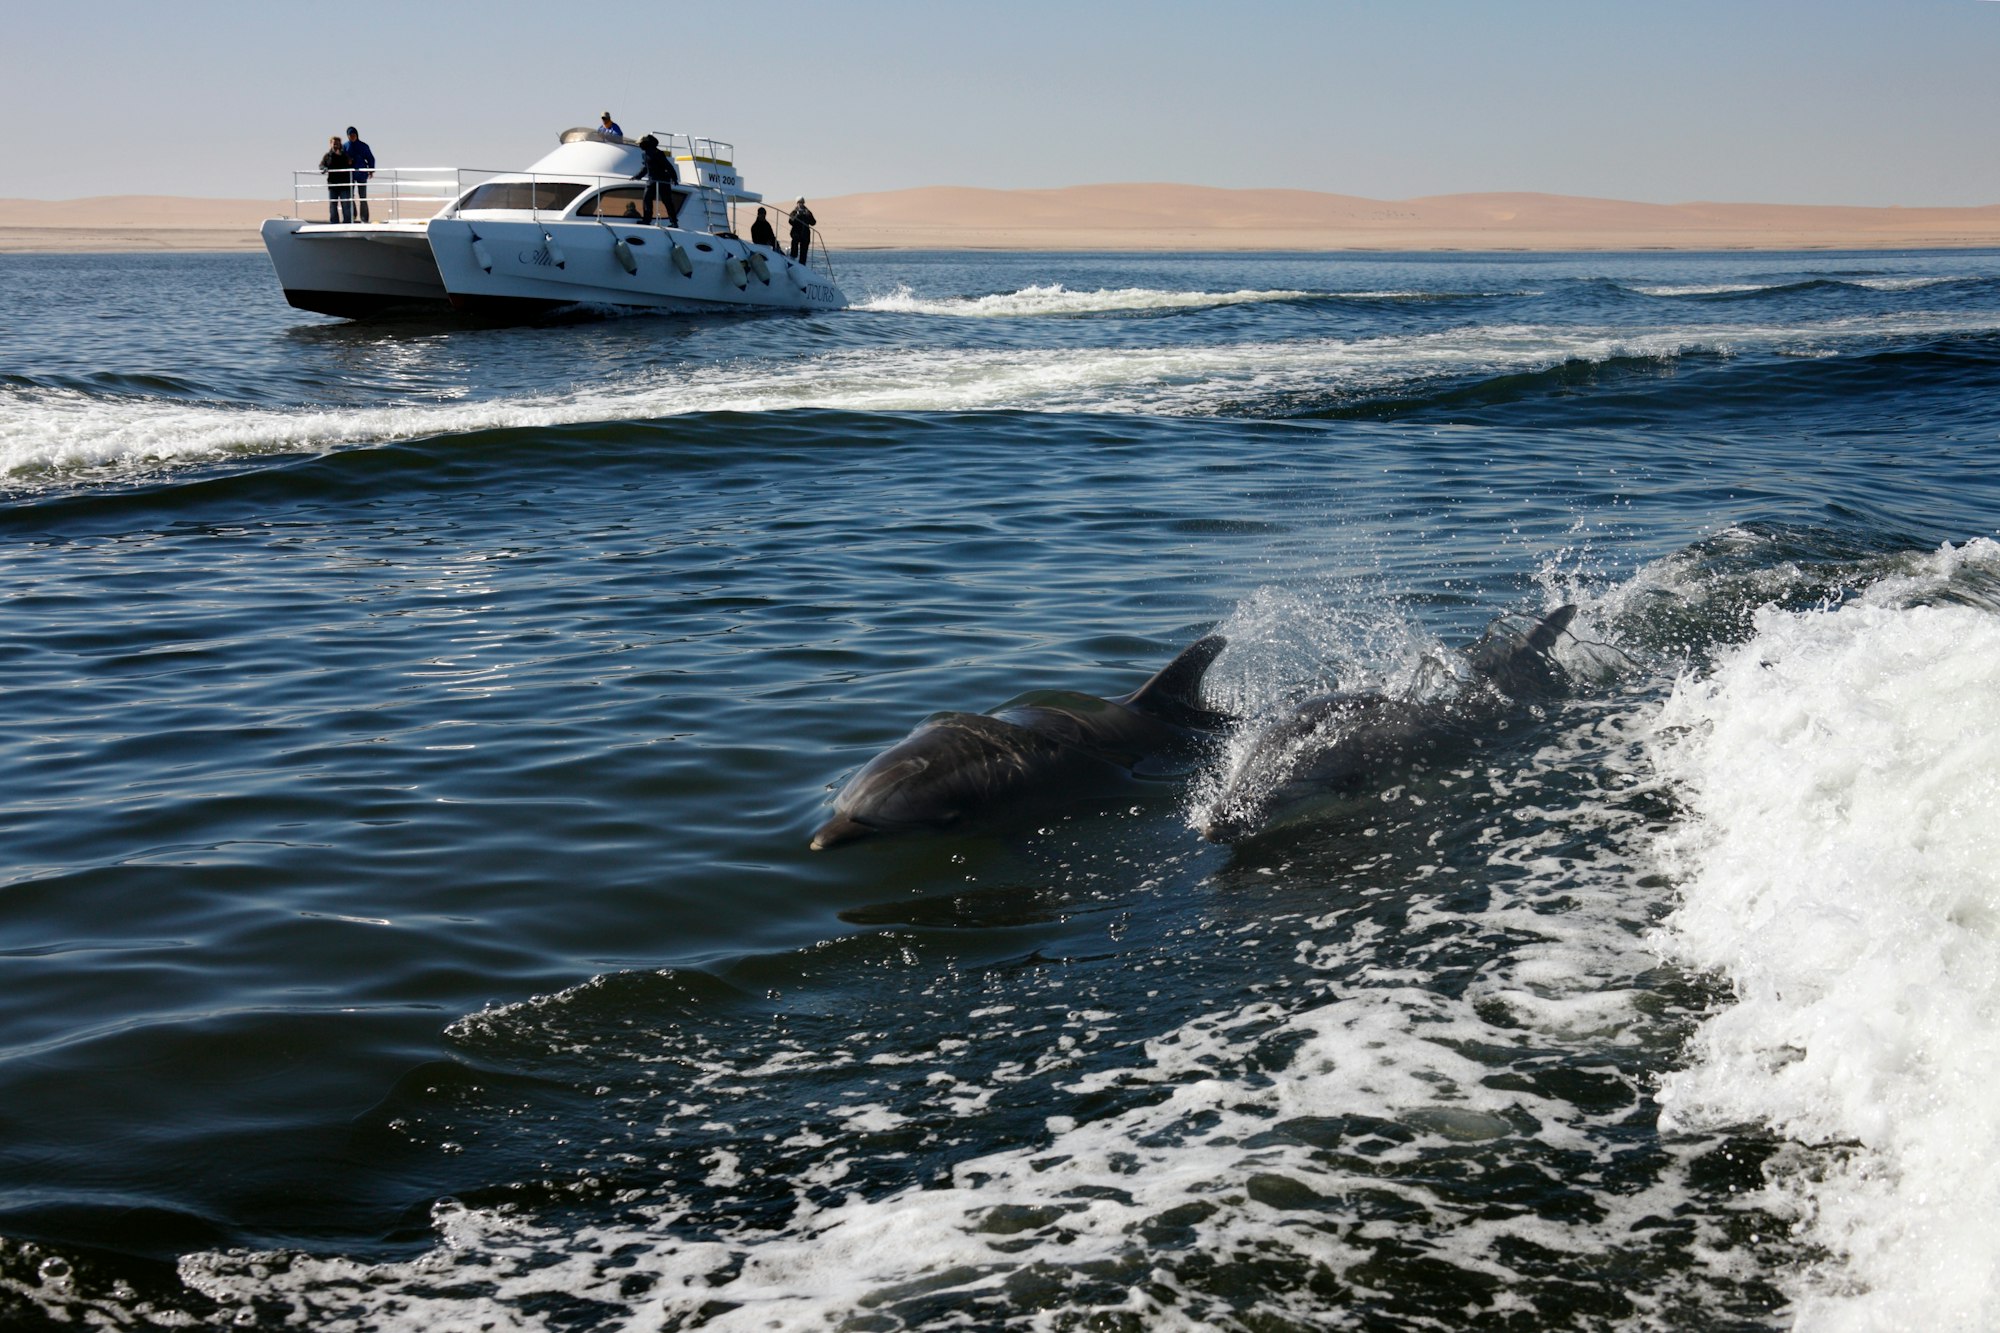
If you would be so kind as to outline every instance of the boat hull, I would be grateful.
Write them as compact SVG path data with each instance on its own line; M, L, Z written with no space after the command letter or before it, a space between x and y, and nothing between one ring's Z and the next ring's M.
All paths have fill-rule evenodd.
M400 310L443 310L449 308L448 294L436 266L422 224L316 224L294 219L271 219L262 224L261 235L288 302L298 308L352 319Z
M426 225L432 257L450 303L461 309L522 312L573 305L693 312L728 310L816 310L845 308L848 300L826 274L774 251L733 238L631 222L453 218L434 218ZM684 273L675 259L676 246L688 262ZM621 241L633 265L628 269L618 249ZM753 254L761 259L766 276L759 278Z

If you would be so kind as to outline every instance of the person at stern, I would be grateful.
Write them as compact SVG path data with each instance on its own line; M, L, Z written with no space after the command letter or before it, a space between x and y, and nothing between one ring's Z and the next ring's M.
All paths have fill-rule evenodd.
M788 216L790 241L789 256L800 263L809 262L813 228L816 224L816 218L809 208L804 198L800 197Z

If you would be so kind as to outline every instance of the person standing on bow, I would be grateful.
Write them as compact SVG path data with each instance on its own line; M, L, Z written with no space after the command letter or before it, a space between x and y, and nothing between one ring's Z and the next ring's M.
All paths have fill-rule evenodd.
M808 262L812 236L812 229L816 224L816 219L801 196L788 216L790 239L789 256L801 263Z
M352 221L352 211L349 161L338 135L329 138L329 148L320 161L319 169L327 181L330 224Z
M352 170L353 194L359 221L365 223L370 221L367 184L376 165L375 157L367 144L359 139L356 127L349 125L346 130L347 139L344 150Z
M776 252L779 248L774 228L766 215L766 210L762 207L758 207L750 229L750 241L754 244L764 246Z
M642 202L644 224L652 223L655 196L659 196L665 206L669 227L678 227L678 203L672 187L679 182L677 169L670 156L661 150L656 136L648 134L639 141L643 156L642 169L631 178L644 179L647 183Z

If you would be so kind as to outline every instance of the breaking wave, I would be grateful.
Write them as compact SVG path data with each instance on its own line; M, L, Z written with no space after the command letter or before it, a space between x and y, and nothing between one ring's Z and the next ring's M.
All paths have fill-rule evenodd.
M1724 282L1669 284L1634 284L1626 289L1637 294L1662 298L1737 298L1798 293L1841 288L1849 288L1885 292L1906 292L1942 286L1984 283L1983 279L1967 279L1953 274L1914 277L1852 276L1771 282Z
M2000 1319L2000 1169L1988 1148L2000 1134L2000 1040L1992 1020L2000 1002L2000 730L2000 546L1983 539L1915 561L1838 610L1757 610L1748 642L1721 657L1711 674L1681 681L1661 714L1648 748L1688 811L1660 848L1680 883L1680 904L1656 937L1664 952L1728 980L1734 1001L1700 1026L1687 1065L1662 1088L1663 1128L1683 1132L1761 1125L1805 1149L1766 1168L1775 1201L1826 1259L1792 1279L1802 1328L1991 1327Z

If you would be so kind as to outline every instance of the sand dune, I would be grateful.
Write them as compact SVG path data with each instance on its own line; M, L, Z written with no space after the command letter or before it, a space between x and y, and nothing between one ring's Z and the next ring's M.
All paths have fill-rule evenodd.
M262 250L257 228L262 220L290 212L289 202L158 196L108 196L59 201L0 199L0 252L106 252Z
M910 247L1149 250L1156 249L1461 250L1736 249L1956 247L2000 245L2000 208L1879 208L1702 203L1663 205L1527 193L1453 195L1391 202L1300 190L1229 190L1163 183L1013 191L931 188L827 199L812 204L832 244L849 248Z
M1527 193L1466 194L1388 201L1301 190L1236 190L1172 184L1127 184L1024 190L935 187L814 200L813 207L829 245L841 249L940 248L1031 250L1420 250L1847 249L2000 246L2000 205L1964 208L1883 208L1712 203L1656 204ZM273 201L119 196L60 201L0 200L0 252L257 250L257 223L290 210Z

